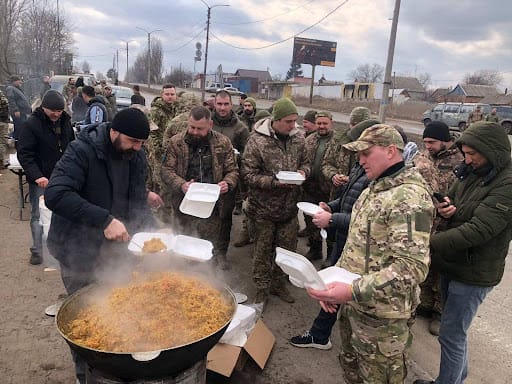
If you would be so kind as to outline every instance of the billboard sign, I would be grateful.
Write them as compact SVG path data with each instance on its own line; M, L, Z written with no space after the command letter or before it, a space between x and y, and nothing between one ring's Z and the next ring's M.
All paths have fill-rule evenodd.
M295 36L294 41L293 57L292 64L306 64L335 67L335 62L337 42L334 42L296 37Z

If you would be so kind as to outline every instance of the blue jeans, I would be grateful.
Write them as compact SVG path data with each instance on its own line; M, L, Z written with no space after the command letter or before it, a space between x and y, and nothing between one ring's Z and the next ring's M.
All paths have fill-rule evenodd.
M29 199L31 206L31 213L30 224L33 242L30 248L31 253L36 253L42 256L42 241L43 229L39 222L40 217L39 206L39 199L44 193L44 189L33 183L29 183Z
M310 333L316 341L321 343L326 342L330 337L332 329L337 320L337 312L333 313L325 312L322 308L319 313L315 319L311 328ZM337 309L339 310L340 305Z
M485 287L465 284L457 281L452 280L442 275L441 278L441 291L443 306L439 338L439 342L441 346L441 358L439 375L435 381L436 384L463 384L468 374L468 358L467 333L472 321L476 314L479 306L493 287Z

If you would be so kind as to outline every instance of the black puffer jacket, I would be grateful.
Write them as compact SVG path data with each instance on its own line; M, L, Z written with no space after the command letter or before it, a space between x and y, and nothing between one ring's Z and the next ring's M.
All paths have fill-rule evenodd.
M434 263L439 266L440 272L452 279L466 284L482 286L495 286L500 282L503 274L510 241L512 237L512 179L511 148L509 140L499 124L488 122L478 122L471 125L455 143L460 147L466 145L476 150L488 160L488 165L476 170L462 163L455 171L457 178L448 195L457 210L447 223L447 230L432 235L430 241Z
M52 254L64 265L78 271L92 271L97 265L100 247L106 242L103 231L113 218L110 213L113 203L113 190L109 149L111 145L110 138L110 122L96 126L92 125L82 130L75 141L70 144L60 161L56 165L45 193L45 203L53 213L48 238L48 245ZM129 161L128 211L126 215L127 219L123 221L131 235L144 229L149 229L154 225L153 218L147 203L147 192L145 188L145 181L147 170L146 154L141 149Z
M18 159L23 168L29 182L33 183L38 179L42 177L49 178L57 162L68 145L74 138L74 133L70 121L70 117L66 112L62 112L61 118L55 124L46 116L41 107L38 107L24 124L18 134L17 153Z
M351 218L352 208L355 202L358 198L363 190L366 189L370 182L362 166L357 162L352 168L349 175L349 181L341 187L340 196L339 198L328 203L332 213L332 223L329 227L336 229L336 244L332 254L328 256L328 260L331 265L335 264L340 256L346 242Z

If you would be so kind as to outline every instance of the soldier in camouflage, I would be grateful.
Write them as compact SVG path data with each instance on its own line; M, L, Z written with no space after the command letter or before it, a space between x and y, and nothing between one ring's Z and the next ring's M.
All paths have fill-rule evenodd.
M331 113L326 111L319 111L315 117L317 130L305 138L306 150L311 167L310 175L303 185L303 196L302 200L308 202L316 204L323 202L329 201L331 186L330 180L325 177L321 169L321 165L327 148L333 136L333 123ZM323 243L319 231L313 223L311 216L305 215L306 229L310 248L306 256L310 260L318 260L322 259L322 247Z
M313 133L317 130L316 122L315 118L316 118L317 111L315 110L308 110L304 116L303 117L303 125L304 133L306 137Z
M158 128L157 130L152 130L146 144L148 161L151 171L151 189L157 193L161 193L162 185L159 175L164 153L163 138L165 130L171 119L175 117L180 111L180 105L178 101L175 86L171 84L164 84L160 96L156 97L151 104L150 119L155 123Z
M8 99L0 89L0 169L5 167L7 163L7 140L8 134L9 112L9 108Z
M481 109L481 105L477 105L474 111L471 112L468 117L467 126L470 126L471 124L479 121L484 120L484 115Z
M256 105L256 100L251 97L247 97L244 101L242 105L243 109L237 113L240 119L248 128L251 133L252 130L255 123L255 116L257 112Z
M225 259L227 248L222 242L221 229L221 221L225 214L225 210L232 206L232 196L229 192L235 189L239 180L239 173L231 143L227 137L212 130L211 112L203 106L196 106L190 111L188 129L172 137L166 150L165 159L161 169L162 182L167 185L171 194L171 200L173 205L177 227L182 228L185 234L196 236L212 241L214 248L214 255L217 262L223 262L222 266L226 268ZM219 184L221 195L211 216L207 219L190 216L180 213L178 208L185 194L193 182Z
M351 166L351 153L343 148L343 145L351 141L348 135L349 130L362 121L370 119L371 115L370 110L365 107L355 107L350 114L349 124L349 128L340 130L334 133L333 137L326 151L322 165L322 171L325 177L332 182L331 199L337 198L335 192L342 184L346 182Z
M296 204L300 194L300 186L280 183L275 176L281 171L296 171L307 177L310 169L305 149L305 139L295 125L298 115L296 105L288 98L281 98L274 105L272 118L263 119L256 124L243 154L241 171L242 177L248 188L247 214L255 225L255 238L253 258L253 277L257 290L254 302L264 307L269 294L276 295L286 302L295 301L286 288L287 276L275 263L275 247L281 247L292 251L296 250L298 225Z
M434 175L435 183L430 185L434 191L446 196L456 179L453 169L463 161L463 156L450 134L449 128L445 123L438 121L433 121L426 126L423 133L423 140L426 150L420 154L420 158L429 163L434 170ZM418 313L431 318L429 326L429 332L438 337L442 310L442 303L440 289L440 278L439 271L432 264L426 279L421 285L421 294L420 298L421 302L418 308ZM439 227L440 221L438 217L434 222L433 231L434 232L444 229ZM424 176L428 184L429 180Z
M402 158L403 140L396 129L388 125L379 124L366 129L357 141L344 145L347 149L358 152L359 160L372 184L361 193L353 208L347 241L337 265L361 276L350 284L338 282L330 283L325 291L308 290L309 295L319 301L324 310L334 313L338 304L344 305L340 310L341 358L347 383L403 383L407 373L405 364L406 358L405 354L413 339L408 323L419 301L419 285L427 276L429 261L429 241L434 213L431 191L417 170L406 165Z
M498 123L500 119L498 115L497 114L497 110L496 108L492 108L491 113L486 116L485 121L493 122Z

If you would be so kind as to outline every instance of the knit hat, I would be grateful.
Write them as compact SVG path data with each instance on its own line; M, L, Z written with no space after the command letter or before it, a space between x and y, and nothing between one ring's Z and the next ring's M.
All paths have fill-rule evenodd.
M22 79L17 75L11 75L10 80L12 82L14 82L17 81Z
M247 97L244 101L244 103L250 102L249 103L254 107L252 108L256 109L256 101L255 99L251 97Z
M61 93L55 90L50 89L44 94L41 103L41 107L56 111L61 111L65 109L65 100Z
M348 137L353 141L358 140L361 135L366 129L370 127L382 123L378 120L374 119L367 119L357 124L348 131Z
M423 132L423 138L430 138L441 141L446 142L451 141L450 133L448 125L443 122L439 121L433 121L428 123L425 128Z
M288 98L284 97L276 101L273 106L272 116L274 121L279 120L289 115L298 114L297 108L293 102Z
M366 129L361 135L357 141L343 145L344 148L354 152L365 150L375 145L380 146L386 146L393 145L402 150L404 149L404 143L402 138L398 131L392 126L384 124L377 124Z
M149 137L150 128L148 120L145 114L141 111L135 108L126 108L117 113L112 121L111 128L132 138L143 140L145 140Z
M315 110L310 110L308 111L307 111L303 118L303 120L306 120L312 123L315 123L315 117L317 113L317 111Z
M254 117L255 122L256 122L262 119L272 116L270 112L267 112L269 111L264 109L262 110L257 111Z
M349 122L352 125L358 124L360 122L364 120L370 119L371 115L371 113L369 109L365 107L355 107L351 112Z

